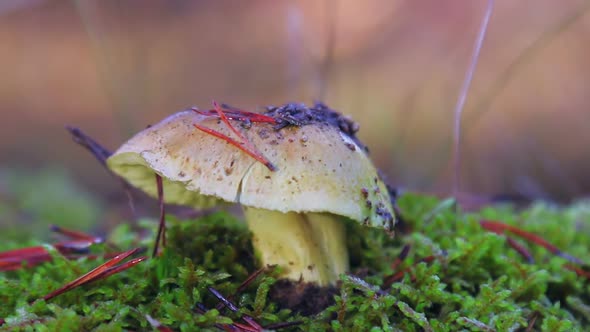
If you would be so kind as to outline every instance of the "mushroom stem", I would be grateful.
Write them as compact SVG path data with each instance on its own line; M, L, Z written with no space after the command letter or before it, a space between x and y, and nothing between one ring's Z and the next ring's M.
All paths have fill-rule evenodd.
M340 217L327 213L298 213L292 212L286 213L249 207L245 207L244 212L249 228L253 234L253 244L257 255L264 266L277 264L285 270L283 277L296 281L302 280L324 286L335 284L340 274L347 272L348 268L348 254L346 244L344 220Z

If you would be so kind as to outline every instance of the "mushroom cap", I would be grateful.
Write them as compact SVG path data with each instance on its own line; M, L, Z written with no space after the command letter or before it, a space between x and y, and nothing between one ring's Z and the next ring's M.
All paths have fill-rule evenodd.
M221 202L230 202L258 208L283 212L327 212L347 217L364 224L392 230L394 219L389 194L377 171L355 138L343 132L336 126L327 123L315 122L300 126L288 126L277 130L273 124L256 122L249 124L236 120L230 120L233 126L266 158L276 166L278 170L272 171L237 147L222 139L197 129L192 125L196 123L238 140L226 125L216 117L201 115L189 110L176 113L138 133L118 149L107 161L108 167L115 173L152 196L157 197L154 172L162 176L164 183L164 197L167 203L189 205L199 208L211 207Z

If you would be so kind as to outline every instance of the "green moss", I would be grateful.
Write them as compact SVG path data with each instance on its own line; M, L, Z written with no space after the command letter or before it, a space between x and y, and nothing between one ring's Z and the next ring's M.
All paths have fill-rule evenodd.
M234 298L241 314L251 315L264 325L280 322L302 320L302 325L290 329L308 331L454 331L458 330L491 331L524 330L534 318L534 331L580 331L590 329L590 282L564 267L565 260L552 254L542 247L519 240L531 253L536 263L530 264L506 243L505 237L482 230L478 222L481 218L505 221L544 237L564 251L579 258L587 258L590 245L590 203L580 203L562 209L540 203L520 212L508 207L489 207L476 214L466 213L457 214L452 201L440 201L431 197L404 195L399 202L413 232L392 239L379 230L349 225L349 245L353 271L363 278L344 276L334 304L314 317L302 317L269 300L268 293L275 280L272 271L265 273ZM0 314L14 330L65 331L103 331L150 330L147 314L176 331L217 330L214 325L231 323L238 315L225 310L215 311L218 301L206 288L213 287L225 296L234 294L243 280L257 268L247 228L242 222L227 214L219 212L196 220L179 221L169 216L168 247L160 258L147 261L112 277L73 290L48 301L30 302L43 296L95 267L103 261L86 259L70 261L55 253L53 262L33 268L0 274ZM109 242L126 249L136 246L138 237L127 225L122 225L111 234ZM401 280L381 291L385 279L392 273L409 268ZM408 257L393 271L391 265L405 245L412 246ZM194 310L197 303L203 303L210 311L201 315ZM19 244L1 241L0 250L15 248ZM99 252L110 250L104 245L97 245L92 251ZM141 223L154 230L155 221ZM420 262L423 257L434 256L432 262ZM152 237L144 237L143 242L151 244Z

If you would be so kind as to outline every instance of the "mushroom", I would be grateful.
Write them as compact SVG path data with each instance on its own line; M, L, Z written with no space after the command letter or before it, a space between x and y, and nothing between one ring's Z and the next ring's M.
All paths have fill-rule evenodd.
M211 207L223 202L241 204L249 228L253 235L253 246L262 264L279 264L283 269L285 278L317 283L321 286L334 284L349 267L344 220L350 219L368 226L380 227L391 232L395 221L388 191L368 157L365 148L355 137L358 125L320 103L310 108L300 104L288 104L281 107L270 107L264 115L274 118L274 123L250 121L246 119L231 118L232 128L211 113L198 114L190 110L179 112L140 132L120 147L107 161L108 167L130 183L157 198L157 190L153 184L154 172L163 178L164 196L167 203L189 205L199 208ZM229 138L239 134L248 141L237 145L194 127L209 129ZM273 167L263 164L243 151L246 143L271 162Z

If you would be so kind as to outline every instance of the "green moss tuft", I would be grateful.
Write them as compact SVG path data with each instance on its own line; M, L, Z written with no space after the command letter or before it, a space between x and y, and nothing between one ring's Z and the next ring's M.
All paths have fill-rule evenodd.
M507 244L505 237L485 231L479 225L479 219L501 220L541 236L573 256L586 259L590 246L590 203L579 203L563 209L540 203L520 212L508 207L489 207L478 213L456 214L452 201L440 201L431 197L404 195L398 202L413 232L392 239L382 231L349 224L349 245L353 271L358 277L344 276L334 304L314 317L302 317L269 300L269 291L275 282L272 270L265 273L233 299L240 309L238 314L214 309L219 301L207 289L213 287L226 297L235 293L242 281L257 268L248 231L244 223L225 213L215 213L199 219L182 221L168 217L168 246L160 258L147 261L109 278L73 290L48 301L32 302L99 265L103 260L83 259L70 262L55 252L53 261L37 267L0 274L0 315L13 330L65 331L102 331L151 330L146 314L176 331L217 330L214 324L229 324L243 314L250 315L264 325L301 319L302 325L290 329L309 331L454 331L458 330L495 331L523 330L534 320L533 331L582 331L590 328L590 281L563 267L565 260L552 254L542 247L519 240L531 253L536 263L529 263ZM113 231L109 242L126 249L135 246L138 237L126 224ZM411 246L410 254L394 271L391 265L406 244ZM382 290L386 278L395 272L408 269L401 279ZM211 310L204 314L195 312L196 303L201 303ZM20 244L1 241L0 250L16 247ZM93 248L94 253L108 250L104 244ZM142 240L151 243L152 237Z

